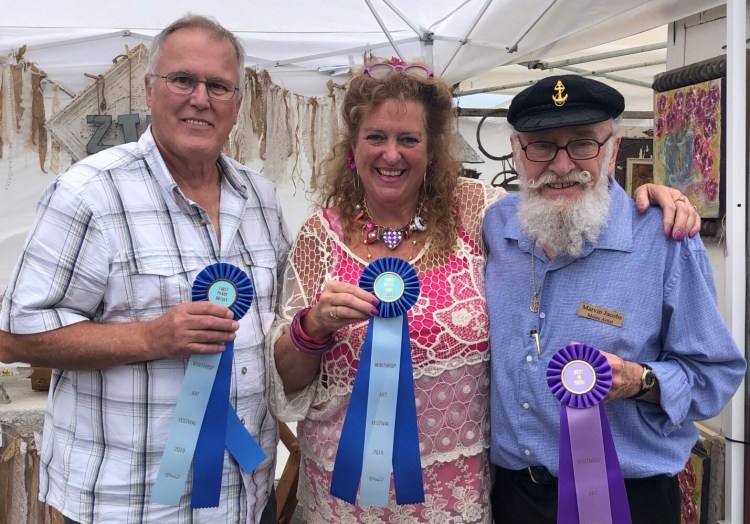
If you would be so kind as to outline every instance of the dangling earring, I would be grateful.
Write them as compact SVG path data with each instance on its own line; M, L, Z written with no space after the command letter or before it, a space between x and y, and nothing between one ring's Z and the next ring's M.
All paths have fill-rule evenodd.
M429 161L425 173L423 177L423 185L425 190L427 189L428 185L427 177L431 178L434 174L436 165L436 161L434 158Z
M426 176L432 177L435 171L435 170L437 163L435 159L434 158L429 161L426 171Z
M356 172L356 165L353 152L351 148L350 149L348 155L348 161L347 166L350 172Z
M360 178L358 172L355 167L355 169L353 174L355 178L354 183L354 188L355 192L359 192L360 188Z

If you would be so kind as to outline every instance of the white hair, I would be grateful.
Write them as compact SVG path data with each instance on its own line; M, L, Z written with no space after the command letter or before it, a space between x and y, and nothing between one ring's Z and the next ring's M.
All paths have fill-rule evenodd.
M239 85L239 91L238 95L241 99L244 93L245 76L245 52L244 47L240 39L230 31L222 26L214 17L188 13L173 22L159 33L154 39L151 45L148 63L146 69L146 74L151 75L155 74L164 43L171 34L182 29L200 29L210 34L212 38L229 43L233 48L237 62Z
M606 145L605 154L599 167L599 176L596 182L588 171L575 170L562 177L550 172L544 173L534 181L528 182L525 167L520 162L516 167L523 196L518 211L518 216L523 232L530 238L540 244L551 258L564 254L574 257L580 256L585 242L592 242L597 239L607 222L610 206L608 169L614 152L614 141L609 140ZM542 188L549 183L567 182L579 182L583 187L583 192L577 201L571 205L566 199L554 201L543 198L540 193ZM517 155L520 151L520 143L517 139L514 143L514 149Z

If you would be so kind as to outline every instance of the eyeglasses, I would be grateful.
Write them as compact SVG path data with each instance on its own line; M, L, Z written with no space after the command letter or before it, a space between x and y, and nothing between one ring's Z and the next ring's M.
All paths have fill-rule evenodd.
M151 74L151 76L165 79L167 88L174 93L178 94L187 95L191 94L199 83L205 84L207 93L210 98L218 100L231 100L239 89L232 82L222 79L214 79L200 80L194 75L182 72L173 72L166 75Z
M430 69L424 66L416 64L393 64L385 62L367 64L363 70L372 78L382 80L388 76L395 70L423 78L433 77L433 71Z
M611 132L604 140L600 142L594 139L580 139L574 140L563 146L547 141L539 141L531 142L522 148L528 160L535 162L550 162L554 160L560 150L565 150L570 159L575 160L586 160L596 157L599 153L601 147L613 136Z

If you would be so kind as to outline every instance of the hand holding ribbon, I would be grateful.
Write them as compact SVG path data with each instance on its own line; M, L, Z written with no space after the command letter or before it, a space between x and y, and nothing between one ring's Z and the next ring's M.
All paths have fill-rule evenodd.
M558 350L549 363L547 371L547 382L554 396L561 402L558 498L558 524L577 524L581 522L595 522L621 524L630 524L631 520L625 487L607 417L602 402L611 388L612 372L607 360L597 349L581 344L573 344Z
M387 506L392 472L397 504L411 504L424 502L424 495L416 414L416 409L407 312L415 304L419 294L419 280L413 267L401 259L389 257L374 261L366 268L360 279L360 287L373 294L380 300L379 315L370 319L338 448L331 483L331 494L352 504L356 502L357 488L360 487L360 505Z
M265 459L265 454L242 424L229 401L233 355L233 342L229 341L222 353L194 355L190 357L173 418L152 497L153 503L178 506L191 463L194 458L193 486L203 488L192 490L191 508L218 507L225 446L245 472L251 471ZM242 319L253 301L253 284L242 270L229 264L219 263L207 267L196 277L193 287L193 301L207 300L231 309L236 320Z

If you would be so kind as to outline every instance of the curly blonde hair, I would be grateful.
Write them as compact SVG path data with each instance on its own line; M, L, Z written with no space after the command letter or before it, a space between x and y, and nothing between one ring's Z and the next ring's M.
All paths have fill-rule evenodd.
M450 87L441 80L433 77L425 78L395 70L383 79L371 78L364 70L354 75L348 85L342 109L342 114L345 125L344 137L334 146L332 156L323 163L317 199L321 207L336 207L341 216L347 237L358 228L354 220L355 206L363 201L364 191L355 171L349 170L349 156L365 116L385 101L391 99L420 102L424 108L428 153L432 167L422 188L422 217L426 221L430 238L430 250L434 253L447 256L455 246L457 237L458 219L454 196L461 165L453 156L456 146L455 132L453 126L455 115Z

